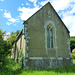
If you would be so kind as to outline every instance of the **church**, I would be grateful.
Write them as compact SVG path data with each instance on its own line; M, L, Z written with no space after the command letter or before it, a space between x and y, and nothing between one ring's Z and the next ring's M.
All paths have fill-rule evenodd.
M47 69L60 67L65 66L71 65L73 64L71 56L70 45L70 36L69 31L57 13L50 3L49 1L46 5L45 5L35 13L29 18L25 21L23 21L23 28L22 30L18 35L16 39L16 40L13 45L11 57L16 61L18 62L22 62L23 68L27 70L28 69Z

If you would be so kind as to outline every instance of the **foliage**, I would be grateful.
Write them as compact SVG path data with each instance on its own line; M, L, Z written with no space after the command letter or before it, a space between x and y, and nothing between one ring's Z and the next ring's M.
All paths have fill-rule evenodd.
M13 43L16 39L16 34L14 33L15 34L11 34L10 37L8 37L7 41Z
M0 68L0 75L16 75L22 71L22 69L20 65L16 63L13 59L11 59L9 55L8 55L5 62L7 63L7 65Z
M10 50L12 46L11 45L11 44L6 42L6 41L3 40L3 35L6 33L1 30L0 31L0 66L4 66L6 64L5 61L7 55L10 54L11 50Z
M72 59L75 59L75 53L72 53L71 55Z
M70 37L70 43L71 53L72 51L75 47L75 37Z
M8 36L7 42L10 42L12 45L13 43L16 39L18 34L19 34L19 30L18 30L14 33L12 32L10 36L9 38Z
M28 70L26 71L21 68L21 66L12 59L9 57L7 59L8 66L7 64L6 67L2 69L0 69L0 75L75 75L75 59L73 59L74 65L70 65L72 66L58 68L46 70ZM11 63L12 63L12 64L11 65Z
M24 66L22 65L23 63L23 55L22 50L18 50L18 62L20 66Z
M7 56L10 55L11 55L11 50L13 41L16 39L16 35L18 35L19 31L18 31L14 33L12 32L10 37L5 41L4 42L3 37L6 33L7 32L3 32L0 28L0 68L1 68L5 67L8 63L7 64L8 60L7 62Z

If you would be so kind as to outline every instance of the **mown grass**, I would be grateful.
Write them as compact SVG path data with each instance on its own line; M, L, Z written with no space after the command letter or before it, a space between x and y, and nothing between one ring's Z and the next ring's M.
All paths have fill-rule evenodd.
M75 59L73 59L73 61L74 65L66 67L59 68L47 70L28 70L26 71L21 68L21 66L14 61L12 61L14 60L9 57L7 59L7 61L8 65L7 65L2 68L0 68L0 75L75 75Z

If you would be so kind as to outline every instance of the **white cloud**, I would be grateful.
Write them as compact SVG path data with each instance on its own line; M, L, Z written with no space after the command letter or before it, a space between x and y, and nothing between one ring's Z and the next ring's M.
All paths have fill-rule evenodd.
M48 2L51 0L47 0L45 1L39 2L39 4L43 6Z
M12 18L11 14L9 13L11 12L6 12L6 9L4 13L5 14L3 14L6 19L7 17L8 21L6 24L8 25L12 25L11 24L19 22L19 18L18 17L16 18Z
M26 3L26 5L31 5L28 3Z
M14 23L16 20L17 19L11 18L7 20L11 21L10 22Z
M75 4L73 5L72 6L72 10L70 11L70 15L71 14L75 13Z
M19 19L11 18L9 18L7 23L5 24L10 25L12 24L16 26L17 25L15 24L20 22Z
M36 12L40 7L36 4L37 2L37 0L30 0L28 1L33 2L35 7L33 8L20 7L19 6L18 11L21 11L20 16L20 17L22 20L26 20ZM31 5L28 3L26 3L26 5Z
M8 20L13 23L18 22L19 22L19 19L12 18L8 19Z
M11 33L9 32L5 34L4 35L3 37L5 41L9 38L7 37L10 37Z
M63 16L63 21L68 28L70 32L71 37L72 36L75 36L75 21L74 23L75 19L75 15L70 14L71 11L69 11L66 13L64 12L63 14L64 18Z
M67 8L70 1L71 0L59 0L57 1L57 0L52 3L53 5L56 10L56 11L63 10Z
M20 17L22 20L26 20L36 12L39 8L39 7L32 8L28 8L22 7L23 8L19 7L18 11L21 11L20 16Z
M0 1L4 1L5 0L0 0Z
M28 1L35 2L36 4L37 0L30 0Z
M8 12L9 13L5 12L4 13L4 17L9 18L11 18L11 14Z
M20 4L23 6L25 4Z
M3 11L3 9L0 9L0 11Z
M38 6L36 4L37 0L30 0L28 1L33 2L35 7Z
M10 26L12 23L8 22L6 24Z
M75 0L45 0L47 1L43 1L39 3L39 4L43 6L44 5L48 2L50 2L52 4L56 11L67 9L70 5L71 7L71 3L75 2Z

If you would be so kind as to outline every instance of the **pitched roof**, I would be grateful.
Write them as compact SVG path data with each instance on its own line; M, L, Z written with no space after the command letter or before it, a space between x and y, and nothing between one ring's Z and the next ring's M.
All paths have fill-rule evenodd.
M25 23L33 16L37 13L44 7L48 4L50 4L50 5L55 12L59 18L61 22L62 22L66 29L67 29L68 33L70 33L70 32L66 26L57 13L49 1L47 4L46 4L36 12L30 17L25 21L24 19L23 21L23 25Z

